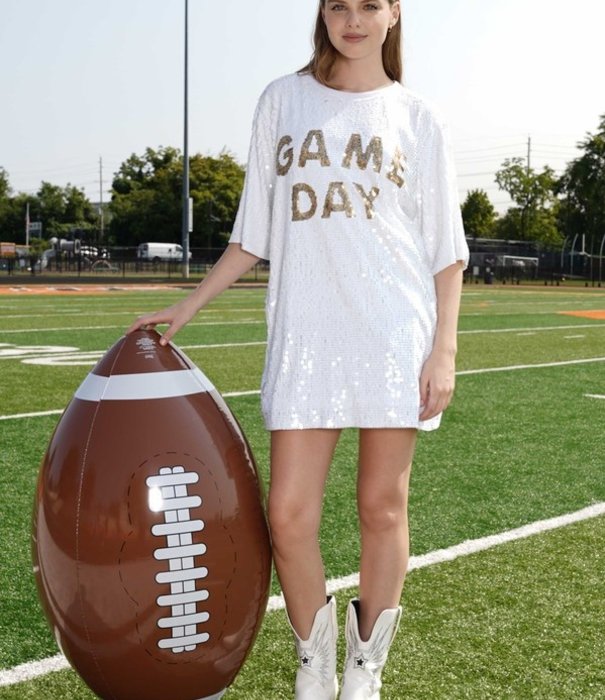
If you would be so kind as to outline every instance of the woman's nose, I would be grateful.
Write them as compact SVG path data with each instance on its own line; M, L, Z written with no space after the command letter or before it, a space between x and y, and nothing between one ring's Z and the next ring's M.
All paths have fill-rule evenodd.
M348 13L347 22L347 26L352 28L353 27L358 27L360 23L359 13L355 12L350 12Z

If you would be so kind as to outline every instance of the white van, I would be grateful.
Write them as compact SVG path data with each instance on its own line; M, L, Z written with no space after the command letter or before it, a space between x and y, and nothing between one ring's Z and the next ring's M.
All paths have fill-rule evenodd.
M140 244L137 249L137 258L141 260L154 262L167 261L182 261L183 257L183 250L181 245L170 243L160 243L151 242ZM189 250L189 260L193 254Z

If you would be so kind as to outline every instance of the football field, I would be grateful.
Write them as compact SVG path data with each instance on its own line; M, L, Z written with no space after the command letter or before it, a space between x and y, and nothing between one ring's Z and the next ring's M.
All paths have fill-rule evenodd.
M459 326L456 393L438 431L419 434L410 490L411 564L403 595L404 615L384 676L383 700L526 699L605 699L605 302L605 290L540 287L536 288L468 286L464 288ZM37 293L14 289L0 294L0 700L87 699L94 697L62 659L38 604L30 561L30 519L36 476L44 451L61 413L86 374L137 315L175 302L186 293L180 289L157 286L130 289L117 286L104 288L68 288ZM258 394L265 350L264 288L232 288L212 302L174 340L221 391L246 432L265 482L268 478L268 435L263 428ZM336 595L341 626L348 599L355 595L358 550L355 501L357 431L344 430L340 440L328 482L321 536L327 576ZM250 657L224 699L273 700L292 698L296 660L275 575L269 609ZM344 638L341 634L339 669L344 655Z

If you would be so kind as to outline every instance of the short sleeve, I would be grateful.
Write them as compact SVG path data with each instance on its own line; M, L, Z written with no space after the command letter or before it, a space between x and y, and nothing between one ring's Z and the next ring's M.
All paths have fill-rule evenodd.
M463 261L463 269L467 269L469 258L469 251L465 236L457 187L457 182L448 126L431 114L429 122L426 126L426 136L420 156L421 182L421 210L422 234L431 271L433 275L457 261Z
M274 162L274 144L271 99L266 89L257 105L253 121L252 132L243 190L229 243L240 243L243 249L260 258L270 260L270 239L275 171Z

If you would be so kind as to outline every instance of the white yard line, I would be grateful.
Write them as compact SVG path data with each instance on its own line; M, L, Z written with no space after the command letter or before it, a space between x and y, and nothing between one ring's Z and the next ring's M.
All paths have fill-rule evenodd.
M117 329L126 330L126 325L104 325L102 326L60 327L28 329L16 329L2 330L0 333L2 335L8 334L31 333L56 332L82 331L87 330L100 330ZM192 322L188 323L188 327L199 326L221 326L259 324L264 324L265 320L247 319L243 319L236 321L221 321L199 322Z
M63 413L64 409L54 409L54 410L17 414L15 414L0 416L0 421L13 419L34 418L55 415L59 415ZM224 393L221 395L225 398L247 396L260 394L260 390L246 390L248 391L228 392Z
M530 369L572 365L599 362L605 362L605 357L597 357L595 358L591 358L545 363L541 363L509 366L477 369L471 370L465 370L456 372L456 374L461 376L495 372L520 370L521 369Z
M458 335L483 334L508 333L514 333L527 331L534 332L564 330L586 328L605 328L605 323L590 323L586 324L578 324L540 327L521 327L490 329L458 330ZM105 325L101 326L84 326L68 327L68 326L44 328L10 329L0 331L0 335L8 334L76 331L120 329L125 330L125 326L117 325ZM240 324L244 325L265 323L264 319L262 320L250 319L242 319L237 321L224 321L190 322L187 327L202 326L227 325L236 325ZM250 311L262 311L262 309L250 309Z
M457 371L456 375L460 376L525 369L543 368L599 362L605 362L605 357L599 357L595 358L590 358L566 361L498 367ZM21 414L12 414L0 416L0 421L23 418L31 418L41 416L59 414L63 412L63 408L49 411ZM228 392L221 394L227 398L232 397L256 395L260 394L260 390L250 390L239 392ZM593 397L593 395L584 395L589 396Z
M498 333L527 332L536 333L541 331L564 330L583 328L601 328L605 327L605 324L601 323L591 323L587 324L579 324L554 326L536 327L524 327L512 328L490 329L464 330L459 330L458 335L483 334Z
M587 398L591 398L601 400L605 400L605 395L593 394L585 394L583 395Z
M76 360L87 360L74 364L91 365L102 357L106 350L86 351L72 349L68 352L61 352L51 347L36 352L30 347L20 347L12 345L3 348L0 342L0 360L17 360L21 361L30 360L27 364L56 364L61 365L61 361ZM211 344L183 345L179 346L181 350L202 349L212 349L221 348L266 345L266 341L244 341L246 342ZM36 362L40 360L47 360L47 362ZM69 361L63 363L69 365Z
M1 315L1 319L44 318L50 318L54 317L61 318L72 316L77 316L87 312L82 309L76 309L70 308L69 310L61 311L56 311L52 313L38 314L25 314ZM222 308L207 308L202 311L201 314L218 313L262 312L265 310L261 307L249 307L251 308L238 307L230 308L226 306ZM100 316L115 316L120 315L132 317L134 321L137 315L142 315L147 312L143 310L119 311L115 311L95 312L95 317Z
M408 571L415 570L438 564L453 561L458 558L487 550L502 544L515 541L599 516L605 514L605 502L600 502L577 511L545 520L537 521L521 527L473 540L468 540L445 549L435 550L419 556L412 556L409 562ZM59 654L39 661L25 663L11 669L0 671L0 686L7 686L31 680L36 677L68 668L69 664L63 655ZM357 587L359 583L359 572L346 576L327 581L327 591L331 594L344 590ZM285 605L283 596L270 596L267 607L268 612L283 609Z
M64 409L54 409L54 410L26 413L8 415L0 416L0 421L17 419L32 418L62 414Z

